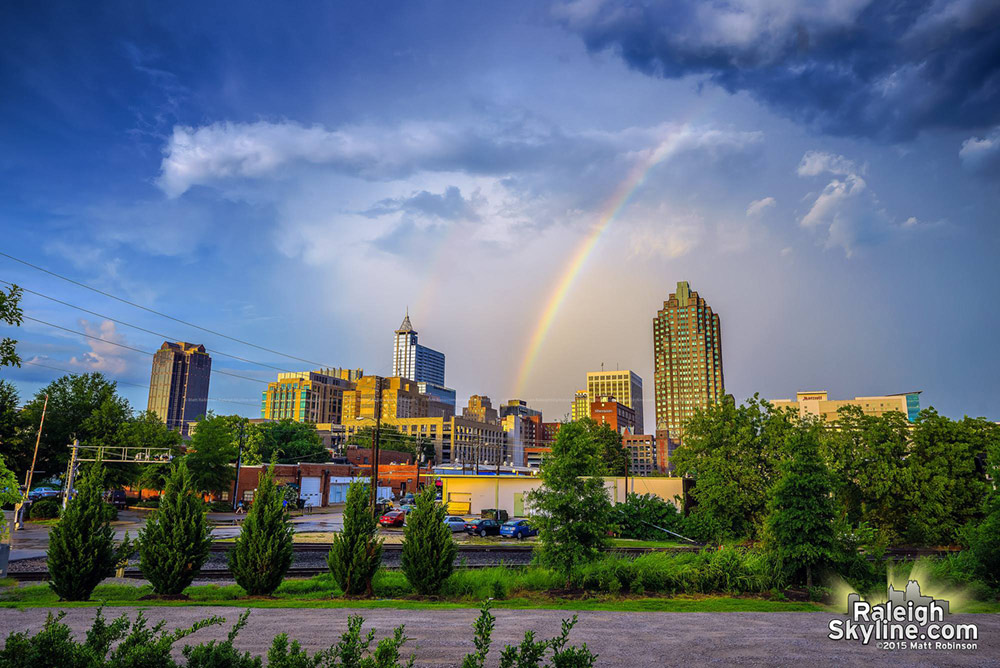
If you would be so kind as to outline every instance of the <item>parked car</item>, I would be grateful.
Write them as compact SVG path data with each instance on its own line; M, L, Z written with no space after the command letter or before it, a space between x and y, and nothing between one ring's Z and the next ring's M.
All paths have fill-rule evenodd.
M513 537L517 539L522 539L528 537L537 535L538 530L530 525L527 520L522 519L520 520L511 520L504 523L500 528L500 537Z
M28 494L29 500L34 501L38 500L42 498L59 497L61 490L49 487L33 487Z
M105 493L105 501L121 511L127 507L127 498L124 490L110 490Z
M413 493L407 493L401 498L400 503L403 504L407 504L411 505L415 503L415 497Z
M403 527L405 520L405 513L401 510L391 510L380 517L379 522L382 526L391 527Z
M466 521L464 518L456 516L446 516L444 519L444 523L449 526L452 532L463 531L466 529Z
M466 532L471 535L478 535L482 537L489 535L499 535L500 531L500 524L496 519L477 519L466 523Z
M406 513L409 513L415 510L415 506L411 504L401 504L399 508L401 510Z
M391 501L386 499L378 499L376 502L375 509L377 514L382 515L387 513L393 509L393 505Z

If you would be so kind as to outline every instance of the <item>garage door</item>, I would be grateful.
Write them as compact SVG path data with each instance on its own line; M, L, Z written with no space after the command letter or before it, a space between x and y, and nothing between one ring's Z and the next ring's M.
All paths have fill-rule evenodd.
M304 501L304 506L321 506L321 477L301 477L301 497Z

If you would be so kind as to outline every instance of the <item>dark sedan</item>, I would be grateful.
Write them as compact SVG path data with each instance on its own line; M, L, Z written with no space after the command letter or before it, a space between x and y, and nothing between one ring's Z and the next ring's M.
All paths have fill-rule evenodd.
M478 519L467 522L466 527L466 532L471 535L478 535L482 537L489 535L500 535L500 523L494 519Z

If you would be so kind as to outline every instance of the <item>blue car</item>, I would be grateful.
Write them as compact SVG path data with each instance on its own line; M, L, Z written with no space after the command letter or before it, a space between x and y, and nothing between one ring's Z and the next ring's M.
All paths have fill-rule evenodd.
M538 533L537 529L531 527L527 520L511 520L503 523L500 529L500 537L513 537L517 539L522 539L526 537L534 536Z

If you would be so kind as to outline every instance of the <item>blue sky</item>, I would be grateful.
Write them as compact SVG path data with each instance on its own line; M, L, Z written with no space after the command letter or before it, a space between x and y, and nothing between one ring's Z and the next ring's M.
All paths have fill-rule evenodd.
M722 316L726 390L784 399L803 389L828 389L835 398L923 389L922 402L952 416L981 415L1000 420L1000 356L996 352L1000 279L1000 3L974 0L880 3L862 0L799 3L778 1L612 3L589 0L569 3L147 3L5 3L0 12L0 218L3 251L156 310L299 358L385 374L391 370L390 339L407 306L422 343L447 353L447 379L461 398L483 392L498 402L512 397L531 337L574 252L610 208L622 183L659 148L671 146L612 220L567 293L520 393L552 418L562 417L589 370L618 366L638 371L653 397L651 319L678 280L688 280ZM145 408L149 357L29 321L18 333L24 358L61 369L106 371L138 408ZM282 368L309 366L151 315L0 257L0 278L134 325ZM150 352L162 339L28 294L23 305L30 316ZM218 375L211 380L214 410L257 415L261 384ZM27 397L59 372L27 364L4 372ZM214 367L267 381L275 371L219 356Z

